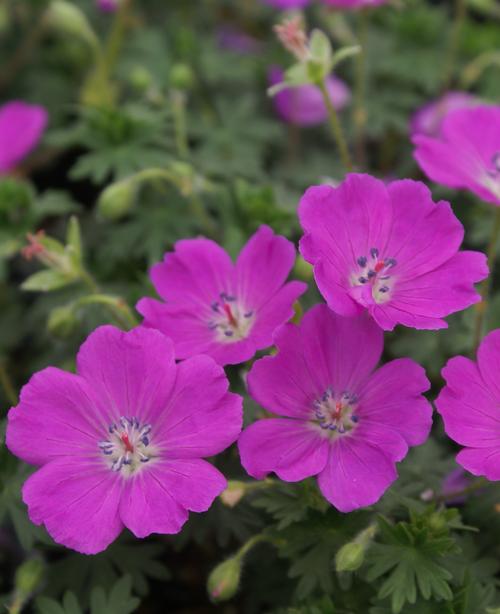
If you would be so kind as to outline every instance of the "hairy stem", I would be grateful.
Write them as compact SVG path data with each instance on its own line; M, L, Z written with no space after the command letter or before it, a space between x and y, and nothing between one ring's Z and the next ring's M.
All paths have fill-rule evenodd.
M369 11L365 9L360 11L358 18L358 43L360 47L360 52L356 55L355 62L355 91L353 113L352 117L354 126L356 160L360 166L364 166L366 158L365 145L365 130L367 122L366 93L366 65L367 41L369 17Z
M337 112L333 104L327 89L325 81L321 81L318 85L323 97L328 113L330 126L340 154L343 165L348 172L352 171L352 162L348 148L338 116Z

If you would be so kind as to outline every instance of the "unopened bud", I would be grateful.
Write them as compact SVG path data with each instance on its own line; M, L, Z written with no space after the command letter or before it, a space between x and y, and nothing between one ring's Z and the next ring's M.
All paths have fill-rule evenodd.
M225 505L231 508L237 505L243 497L245 493L245 483L240 481L230 480L226 489L221 493L220 498Z
M336 572L343 572L347 571L351 572L356 570L363 564L365 555L365 548L362 544L355 542L350 542L341 547L335 557Z
M100 195L98 203L98 209L101 215L107 219L112 220L118 220L128 213L133 206L137 195L138 186L137 182L132 179L124 179L108 186Z
M52 310L49 316L47 324L48 331L52 334L60 338L65 338L72 334L76 329L78 325L78 320L75 314L74 307L71 305L66 305L57 307Z
M63 0L53 0L50 4L46 16L46 24L54 30L70 37L77 37L87 42L92 48L96 49L100 46L98 40L89 22L84 14L74 3Z
M129 77L129 81L132 87L139 92L145 92L152 86L153 82L153 78L150 72L144 67L138 65L133 68L131 72Z
M40 585L43 578L44 566L43 561L37 558L26 560L17 570L15 576L15 590L17 594L23 598L26 598L34 593L35 591Z
M221 602L231 599L237 592L240 581L242 565L240 557L235 556L218 565L211 573L207 582L207 588L211 599L215 602Z
M177 63L172 66L170 73L170 82L173 88L181 90L188 91L192 88L195 82L195 76L190 66L186 64L182 63Z

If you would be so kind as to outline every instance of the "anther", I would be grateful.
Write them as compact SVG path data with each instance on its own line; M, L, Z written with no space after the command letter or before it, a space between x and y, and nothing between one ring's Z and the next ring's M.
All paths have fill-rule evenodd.
M359 257L357 260L358 265L362 268L363 268L366 266L367 262L367 258L363 256L364 257Z
M371 248L370 251L370 253L373 259L374 259L378 258L379 252L380 251L376 248Z

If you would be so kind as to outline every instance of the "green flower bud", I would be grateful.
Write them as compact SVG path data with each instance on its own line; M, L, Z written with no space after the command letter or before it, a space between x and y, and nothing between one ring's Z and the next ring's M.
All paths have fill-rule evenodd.
M96 51L99 47L99 42L89 22L84 14L74 3L64 0L53 0L50 5L46 15L46 24L54 30L70 37L76 37L87 42Z
M347 571L351 572L356 570L363 564L365 555L365 548L363 544L354 541L346 544L338 551L335 557L336 572L343 572Z
M145 92L152 86L153 82L153 77L149 71L143 66L137 65L131 71L129 77L129 81L132 87L139 92Z
M44 571L44 566L43 561L37 558L26 560L16 571L15 578L15 590L18 595L24 598L26 598L33 594L35 590L39 587L43 579Z
M188 91L192 88L195 82L195 76L193 71L189 65L181 63L178 63L173 65L170 71L170 83L173 88L181 90Z
M215 602L221 602L231 599L237 592L240 580L242 567L241 558L237 555L225 561L217 566L211 573L207 582L207 589L211 599Z
M225 505L231 508L237 505L242 498L245 494L245 490L246 484L243 482L235 480L230 480L226 489L221 493L220 498Z
M76 329L79 323L75 313L73 305L65 305L53 309L50 314L48 319L47 326L49 332L59 338L65 338L72 334Z
M110 220L118 220L128 213L135 203L138 189L138 183L132 178L128 178L114 183L108 186L100 195L98 203L98 210L103 217Z

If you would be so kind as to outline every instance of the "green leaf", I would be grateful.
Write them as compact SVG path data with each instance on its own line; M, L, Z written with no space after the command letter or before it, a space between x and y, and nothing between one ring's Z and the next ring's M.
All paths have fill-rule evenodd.
M67 244L67 248L71 261L76 268L80 268L82 261L82 244L80 227L79 222L76 216L71 216L68 224L66 240Z
M75 281L75 277L66 273L51 269L40 271L30 276L21 285L21 289L28 291L35 291L46 292L56 290L65 286Z

